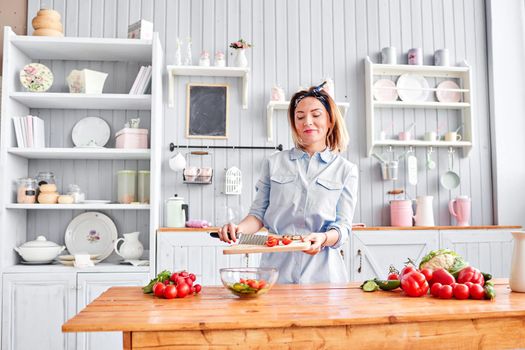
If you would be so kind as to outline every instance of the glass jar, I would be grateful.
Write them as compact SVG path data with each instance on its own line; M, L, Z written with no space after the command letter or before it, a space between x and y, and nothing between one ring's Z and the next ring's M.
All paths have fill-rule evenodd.
M150 202L150 171L144 170L140 170L142 171L138 171L138 186L137 184L138 190L137 189L138 194L138 200L140 203L144 203L149 204Z
M38 186L41 186L43 184L55 184L55 176L53 172L39 172L36 177L36 180L38 184Z
M74 203L83 203L85 200L85 193L81 191L80 187L78 185L74 184L70 184L68 188L68 192L67 194L73 197L74 201Z
M32 178L19 178L17 181L17 203L30 204L34 204L36 201L37 181Z
M129 204L136 201L136 187L137 171L133 170L121 170L117 172L118 176L118 199L119 203L125 204Z

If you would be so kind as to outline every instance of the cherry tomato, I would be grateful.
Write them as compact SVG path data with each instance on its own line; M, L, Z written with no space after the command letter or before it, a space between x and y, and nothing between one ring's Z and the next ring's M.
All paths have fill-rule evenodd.
M179 273L176 272L171 275L169 280L173 282L176 282L178 277L179 277Z
M395 273L391 273L389 274L387 279L390 280L399 280L399 274Z
M181 284L185 284L186 282L185 278L179 275L175 284L177 285Z
M245 284L246 284L246 280L244 278L240 278L240 283Z
M430 282L432 279L433 275L433 271L430 269L428 268L424 268L419 271L425 276L425 280L426 278L427 282Z
M270 235L265 243L265 245L269 247L273 247L277 245L278 245L278 241L275 237L271 237Z
M164 290L165 290L166 286L165 284L161 282L158 282L154 284L153 288L153 292L155 296L160 297L162 298L164 294Z
M195 274L191 273L190 272L189 277L193 282L196 280L196 278Z
M438 297L441 299L451 299L453 295L453 290L451 286L449 285L444 285L440 288Z
M192 287L193 283L193 280L189 277L188 276L185 280L185 283L189 285L188 286Z
M168 279L162 282L158 282L160 283L163 283L165 285L169 285L170 284L170 280Z
M181 271L179 275L184 278L188 277L189 275L187 271Z
M265 287L266 285L266 281L262 279L260 280L259 280L258 284L258 288L261 289Z
M467 283L463 283L469 288L470 291L470 287L475 283L469 282L465 282Z
M251 288L255 289L259 289L259 284L257 280L248 280L247 283L247 285Z
M281 241L283 244L284 245L290 245L288 244L292 243L292 239L286 236L284 236Z
M461 300L468 299L469 297L469 287L464 284L457 283L453 288L453 293L455 298Z
M480 300L484 299L485 292L484 291L483 287L479 284L473 284L469 289L470 295L472 299Z
M202 291L202 286L199 284L195 284L193 287L195 291L195 293L200 293L201 289Z
M431 295L437 298L438 296L439 298L439 292L442 286L442 284L440 283L434 283L431 288L430 291Z
M177 297L179 298L183 298L187 296L190 292L191 291L190 286L189 286L185 283L180 283L182 284L178 284L176 288L177 288Z
M169 285L165 287L163 295L165 299L173 299L177 297L178 295L178 291L176 286L174 285Z

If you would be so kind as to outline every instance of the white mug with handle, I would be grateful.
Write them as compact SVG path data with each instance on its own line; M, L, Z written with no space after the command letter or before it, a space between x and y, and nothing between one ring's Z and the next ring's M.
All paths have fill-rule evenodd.
M179 152L174 156L169 159L169 166L171 170L176 171L182 171L186 166L186 160L184 156Z

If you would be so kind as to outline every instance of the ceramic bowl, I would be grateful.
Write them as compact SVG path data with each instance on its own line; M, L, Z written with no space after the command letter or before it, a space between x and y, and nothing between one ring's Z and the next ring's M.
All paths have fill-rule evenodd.
M220 269L220 275L223 285L233 294L241 298L254 298L266 293L270 290L277 280L278 276L278 271L276 268L266 267L261 267L259 268L224 268Z
M23 244L19 247L13 249L19 253L23 260L27 262L47 262L51 261L57 257L65 248L64 246L60 246L53 242L47 241L44 236L38 236L36 240L27 242Z

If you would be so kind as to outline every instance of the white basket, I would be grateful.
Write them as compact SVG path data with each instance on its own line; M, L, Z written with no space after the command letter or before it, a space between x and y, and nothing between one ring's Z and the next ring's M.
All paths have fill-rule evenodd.
M225 182L225 194L230 195L240 195L242 191L242 174L240 170L236 167L231 167L226 171Z

